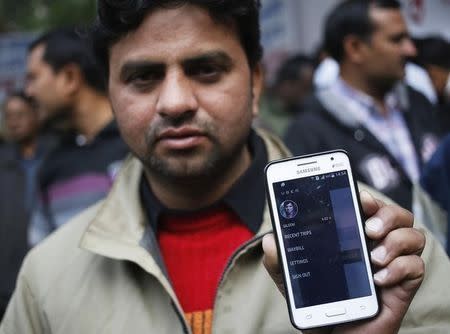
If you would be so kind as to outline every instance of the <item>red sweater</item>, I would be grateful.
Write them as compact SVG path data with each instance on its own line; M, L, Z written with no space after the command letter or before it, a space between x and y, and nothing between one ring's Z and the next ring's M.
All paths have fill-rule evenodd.
M217 207L197 213L186 215L163 216L158 227L158 239L162 254L175 292L186 315L187 320L190 324L194 334L199 333L206 334L211 333L212 313L217 288L228 261L236 249L243 243L252 238L253 234L240 220L238 216L226 207Z

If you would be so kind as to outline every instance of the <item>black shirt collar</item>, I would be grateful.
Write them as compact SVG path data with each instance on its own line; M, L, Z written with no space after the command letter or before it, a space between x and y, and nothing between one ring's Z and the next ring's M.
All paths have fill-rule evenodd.
M264 175L264 168L268 161L267 153L265 145L262 139L252 129L248 141L249 148L252 156L252 161L250 166L231 188L221 201L205 209L225 204L238 215L240 219L253 233L257 233L262 223L263 213L265 202ZM143 174L140 184L140 194L144 209L152 228L156 231L159 218L162 214L189 214L193 211L172 210L165 207L155 196ZM201 208L199 211L205 210Z

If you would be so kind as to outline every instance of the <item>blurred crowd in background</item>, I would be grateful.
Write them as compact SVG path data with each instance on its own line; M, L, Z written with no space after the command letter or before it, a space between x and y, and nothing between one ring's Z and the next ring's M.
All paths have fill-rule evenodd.
M337 46L341 33L336 30L332 41L324 39L308 52L284 54L267 82L255 125L272 132L282 138L289 149L296 155L341 148L350 152L356 177L421 216L449 252L447 224L437 224L433 222L445 222L450 205L450 63L450 44L446 37L438 34L416 37L395 30L398 18L392 22L383 20L379 44L371 50L365 49L356 40ZM101 68L97 66L88 41L88 33L82 29L65 27L34 35L35 39L27 45L26 78L24 85L7 93L1 106L2 130L0 155L0 320L14 286L16 276L26 252L75 215L106 195L119 168L128 151L117 128L107 96ZM333 22L327 22L324 29L334 30Z

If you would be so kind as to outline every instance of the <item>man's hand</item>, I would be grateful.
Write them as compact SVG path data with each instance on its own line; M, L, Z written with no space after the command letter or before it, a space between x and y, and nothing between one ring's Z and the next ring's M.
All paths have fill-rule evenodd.
M397 333L400 327L403 318L412 300L424 277L424 261L419 257L425 246L425 235L420 231L413 228L413 215L408 211L398 206L385 204L364 191L360 195L363 209L367 219L365 226L365 230L368 237L377 243L371 254L371 260L375 267L374 281L379 288L381 307L379 315L375 318L369 320L346 324L335 327L333 333L363 333L367 334L376 333ZM268 234L263 238L264 265L279 289L284 295L284 289L281 269L278 263L277 251L273 234Z

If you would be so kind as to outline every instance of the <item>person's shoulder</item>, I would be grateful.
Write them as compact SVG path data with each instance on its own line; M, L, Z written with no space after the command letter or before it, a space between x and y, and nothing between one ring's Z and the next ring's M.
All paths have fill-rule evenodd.
M450 135L446 135L430 159L425 165L421 173L420 184L423 189L436 201L444 208L448 209L449 202L450 186L449 182L450 178Z
M409 85L405 85L409 100L410 100L410 106L414 106L418 104L423 105L429 108L434 108L434 106L430 101L424 94L413 87Z
M44 136L41 140L47 152L44 160L42 164L42 170L50 169L58 164L60 160L64 160L68 159L71 155L73 150L77 149L75 142L75 136L72 132L64 134L60 139L54 139L57 137L49 136Z
M326 109L316 95L312 95L305 102L301 112L293 119L288 127L284 137L285 142L288 143L289 148L289 142L294 141L298 141L299 138L311 138L323 134L324 129L328 128L330 125L334 127L336 122L333 117Z
M95 255L79 248L80 241L88 225L95 216L103 202L99 202L81 213L56 231L43 241L29 251L23 263L21 271L21 275L25 277L29 284L33 289L39 293L39 297L45 298L48 291L53 289L66 279L70 279L71 274L75 270L83 270L83 267L88 267L90 262L94 259Z
M449 134L443 138L436 150L428 162L424 167L423 175L431 174L435 173L439 169L445 169L446 172L450 166L450 134Z
M312 93L303 100L301 107L297 115L301 117L304 115L314 114L318 113L316 112L325 109L322 103L318 97L317 93Z
M4 163L8 163L12 160L16 160L17 159L16 148L12 143L2 143L4 144L0 144L0 164Z
M438 149L440 149L444 151L448 154L450 154L450 133L448 133L441 141L441 142Z

